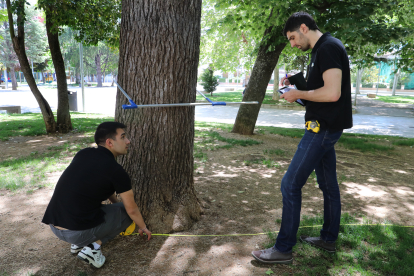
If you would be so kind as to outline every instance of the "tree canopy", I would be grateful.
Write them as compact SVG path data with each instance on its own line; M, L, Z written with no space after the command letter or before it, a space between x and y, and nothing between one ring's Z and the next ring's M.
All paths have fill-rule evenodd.
M349 55L356 61L361 60L374 60L376 54L388 51L395 47L395 43L401 41L408 41L400 49L401 55L410 55L414 40L406 38L412 37L412 24L413 20L412 3L408 1L389 1L385 0L373 1L369 0L357 1L311 0L295 2L272 0L261 0L257 1L249 0L205 0L203 4L203 29L206 35L202 37L202 54L203 58L207 53L211 56L210 62L219 68L223 68L223 58L231 56L235 59L243 53L255 54L254 48L272 39L268 51L272 50L274 46L287 41L282 34L275 36L273 32L264 35L264 31L271 26L283 27L286 20L294 11L306 11L313 16L322 32L328 31L343 42ZM292 53L286 47L282 55L298 54L300 50L295 49ZM247 41L250 47L247 51L243 51L244 45L243 41ZM230 65L225 69L231 69Z

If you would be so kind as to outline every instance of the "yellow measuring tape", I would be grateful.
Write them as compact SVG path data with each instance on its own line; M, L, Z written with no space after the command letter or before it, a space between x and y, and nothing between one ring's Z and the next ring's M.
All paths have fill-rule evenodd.
M242 236L250 236L265 235L269 233L277 233L280 231L275 231L271 232L264 233L244 234L226 234L218 235L214 234L202 235L196 235L174 234L159 234L155 233L151 235L153 236L159 236L180 237L221 237ZM393 226L405 228L414 228L414 226L404 226L389 224L341 224L341 226ZM135 228L135 223L134 222L126 229L127 230L119 235L123 236L134 235L139 235L139 233L133 233L133 232ZM322 227L322 225L313 225L309 226L301 226L298 228L305 228Z

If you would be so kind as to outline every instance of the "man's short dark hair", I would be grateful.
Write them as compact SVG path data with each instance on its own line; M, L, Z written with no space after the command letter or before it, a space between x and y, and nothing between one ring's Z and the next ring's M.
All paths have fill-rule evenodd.
M283 34L286 38L288 30L290 32L298 31L301 25L301 24L305 24L309 29L314 31L318 30L320 31L315 21L312 17L312 16L305 12L301 11L293 14L289 17L285 24L283 31Z
M118 122L103 122L98 126L94 136L94 139L97 145L101 145L106 143L104 142L109 138L115 140L117 132L117 129L122 128L120 129L124 129L127 127L123 124Z

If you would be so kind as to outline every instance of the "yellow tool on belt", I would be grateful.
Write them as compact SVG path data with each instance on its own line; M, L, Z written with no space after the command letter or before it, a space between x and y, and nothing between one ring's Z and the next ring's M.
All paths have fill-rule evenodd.
M308 130L314 133L318 133L320 130L320 125L318 121L316 120L310 120L312 121L307 121L305 124L305 125L307 129Z
M123 232L120 233L121 236L126 236L130 235L134 232L136 224L135 226L135 222L132 222L130 226Z

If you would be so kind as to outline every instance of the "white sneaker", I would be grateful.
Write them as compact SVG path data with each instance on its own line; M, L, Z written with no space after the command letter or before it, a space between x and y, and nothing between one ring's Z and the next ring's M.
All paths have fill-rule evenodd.
M71 244L71 253L75 254L78 253L82 250L82 247L78 247L77 245L73 244Z
M88 263L93 265L94 267L99 268L104 264L105 260L105 256L102 255L100 248L96 250L91 248L93 248L93 244L92 247L86 246L79 252L77 256L81 259Z

